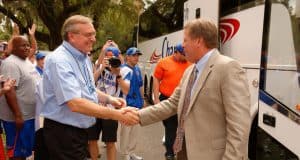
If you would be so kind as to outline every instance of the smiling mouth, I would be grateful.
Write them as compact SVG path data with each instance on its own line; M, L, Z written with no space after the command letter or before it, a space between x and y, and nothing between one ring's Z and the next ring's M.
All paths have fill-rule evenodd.
M30 53L30 51L25 51L24 53L27 55L31 54Z

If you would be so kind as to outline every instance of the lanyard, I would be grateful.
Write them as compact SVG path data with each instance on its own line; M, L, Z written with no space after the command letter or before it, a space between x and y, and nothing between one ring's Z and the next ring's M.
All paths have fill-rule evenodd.
M76 59L69 49L63 45L63 46L68 52L72 57L76 63L79 69L80 73L84 80L87 86L90 93L91 95L95 90L95 88L91 85L92 81L91 77L90 76L89 71L86 65L83 65L83 71L82 71L78 61ZM85 69L86 67L86 71Z

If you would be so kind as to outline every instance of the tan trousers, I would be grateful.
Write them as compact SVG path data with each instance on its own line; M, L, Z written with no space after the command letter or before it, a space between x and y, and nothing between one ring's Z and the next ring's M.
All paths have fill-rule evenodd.
M140 125L130 126L126 126L119 123L118 132L118 138L117 142L118 150L122 155L130 155L134 153L137 145L138 136L140 129Z

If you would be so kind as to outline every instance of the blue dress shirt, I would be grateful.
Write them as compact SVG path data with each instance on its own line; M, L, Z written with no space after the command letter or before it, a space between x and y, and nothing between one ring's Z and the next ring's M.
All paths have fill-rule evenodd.
M212 49L206 53L200 60L195 63L195 66L197 70L197 76L195 82L197 82L197 81L202 73L203 70L211 55L215 50L216 49ZM191 91L191 95L195 94L194 93L196 83L195 83L194 83Z
M80 113L72 112L68 106L67 107L67 102L75 98L84 98L94 102L94 103L98 103L97 92L96 94L94 80L92 72L92 65L88 57L75 48L68 42L64 41L53 53L48 56L45 63L43 79L43 94L45 101L42 110L41 115L49 119L65 124L73 126L80 128L87 128L95 123L95 118Z

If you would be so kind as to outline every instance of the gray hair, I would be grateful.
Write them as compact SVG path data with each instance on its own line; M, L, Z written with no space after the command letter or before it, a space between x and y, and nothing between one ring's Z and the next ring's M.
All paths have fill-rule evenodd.
M92 24L93 20L88 17L80 15L76 15L72 16L65 20L64 24L63 24L61 33L62 35L63 40L68 40L68 32L79 32L78 28L75 26L78 24Z

